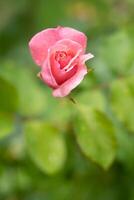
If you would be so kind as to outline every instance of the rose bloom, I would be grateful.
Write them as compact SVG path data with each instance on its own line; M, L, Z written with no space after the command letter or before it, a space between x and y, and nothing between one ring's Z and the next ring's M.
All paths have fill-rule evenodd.
M62 97L66 96L82 81L84 77L87 73L87 68L85 62L93 57L92 53L85 54L86 46L87 42L87 38L85 34L72 28L64 27L58 27L56 28L52 28L46 29L38 33L30 40L29 45L30 51L33 59L37 65L41 67L41 71L39 74L39 76L43 82L53 89L53 96L58 97Z

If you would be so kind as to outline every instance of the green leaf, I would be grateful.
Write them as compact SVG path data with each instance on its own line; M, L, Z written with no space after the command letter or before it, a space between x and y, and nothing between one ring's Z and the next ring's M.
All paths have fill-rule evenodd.
M76 97L78 100L78 104L94 108L94 109L98 109L102 111L104 111L105 107L105 99L100 90L87 90L83 92L82 92Z
M86 91L80 94L77 98L79 102L78 102L76 115L74 127L75 127L75 131L78 143L80 146L82 150L89 158L97 163L104 168L108 168L114 159L116 151L116 147L115 143L116 143L114 127L112 123L106 115L105 110L105 103L106 105L105 99L103 95L100 90L89 90L91 91Z
M111 90L111 96L110 101L113 112L115 113L120 121L124 123L124 124L130 131L134 131L134 76L132 75L133 76L129 76L126 78L117 80L112 83L110 88Z
M0 113L0 139L2 139L7 136L11 134L13 132L14 128L14 116L8 113Z
M42 122L36 121L26 122L25 132L27 147L30 154L32 158L38 167L43 171L49 174L52 174L57 172L62 168L65 161L66 155L66 149L62 134L54 127L50 124Z
M114 127L112 123L102 111L92 109L90 106L90 108L86 107L79 107L79 111L77 114L75 122L75 132L77 139L78 143L85 154L85 155L105 169L107 169L112 163L115 157L116 153L116 145L115 132Z
M0 72L1 76L5 78L11 82L17 90L19 95L19 109L18 109L20 114L28 116L39 115L41 114L46 104L45 103L46 101L44 93L45 93L42 89L38 84L37 82L38 80L35 73L30 70L30 68L26 68L19 65L19 64L8 61L6 63L5 62L1 68L0 67Z
M128 35L127 31L123 30L122 30L110 36L105 42L103 47L104 47L102 54L103 57L104 55L105 61L108 65L110 67L115 71L122 74L127 73L130 68L131 68L133 59L132 58L132 46L131 41ZM110 52L112 53L109 53Z
M133 57L134 59L133 44L133 33L131 36L130 33L129 34L128 30L121 30L114 33L107 37L104 37L101 41L99 45L98 47L97 45L96 59L93 60L94 63L93 64L95 67L95 73L97 76L101 81L102 82L111 82L111 80L113 80L115 74L122 75L131 74L134 70ZM132 31L131 31L132 33L134 32Z
M18 104L18 97L17 92L15 88L9 81L5 80L4 79L0 77L0 111L7 112L16 112Z

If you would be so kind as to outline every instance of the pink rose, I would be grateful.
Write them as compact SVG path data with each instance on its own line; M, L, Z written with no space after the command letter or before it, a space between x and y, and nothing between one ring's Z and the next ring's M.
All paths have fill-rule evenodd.
M84 77L87 73L87 69L85 63L89 59L93 57L92 53L85 54L86 45L87 41L87 38L84 33L78 31L74 29L66 27L58 27L56 28L52 28L41 31L32 38L29 43L30 51L35 63L41 67L41 71L39 74L39 76L43 82L53 89L53 96L58 97L63 97L67 95L82 81Z

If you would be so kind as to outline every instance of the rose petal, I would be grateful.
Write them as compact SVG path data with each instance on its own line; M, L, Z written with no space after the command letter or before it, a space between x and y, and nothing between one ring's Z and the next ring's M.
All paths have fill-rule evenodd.
M73 52L74 54L75 55L80 48L82 50L83 49L81 45L78 43L69 39L62 39L58 41L54 44L54 45L49 48L49 51L50 53L58 51L65 51L65 52L69 50Z
M83 49L85 49L87 44L87 38L85 34L72 28L66 27L59 27L58 32L59 30L60 38L63 39L69 39L73 41L77 42L81 45Z
M63 97L68 95L71 91L72 90L78 85L79 85L81 81L82 81L84 77L87 73L87 70L85 66L82 66L81 69L78 70L75 75L64 83L58 88L54 90L53 91L53 96L58 97Z
M34 36L33 37L30 41L29 44L29 46L33 59L37 65L42 66L43 63L47 57L48 53L48 49L53 45L59 40L59 35L57 31L57 29L48 29L44 30L40 32Z
M83 63L84 63L88 60L94 57L94 55L90 53L84 55L81 55L80 59L82 64Z
M43 81L44 82L49 86L54 89L58 87L58 85L56 81L55 80L55 79L52 74L49 61L50 60L46 61L45 61L43 65L42 70L39 74L40 77Z

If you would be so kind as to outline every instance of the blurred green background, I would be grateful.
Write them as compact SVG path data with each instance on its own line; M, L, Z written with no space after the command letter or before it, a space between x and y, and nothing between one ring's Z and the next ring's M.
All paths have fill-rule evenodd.
M134 14L133 10L134 0L40 0L1 0L0 3L0 200L110 200L134 200L134 52L133 48L134 40ZM75 105L66 98L58 99L53 98L51 94L51 90L40 81L36 76L39 70L32 60L28 48L28 42L33 35L45 28L58 26L59 25L72 27L84 32L88 37L88 46L87 51L92 52L96 57L87 63L87 66L95 69L88 74L82 83L73 91L72 96L78 102Z

